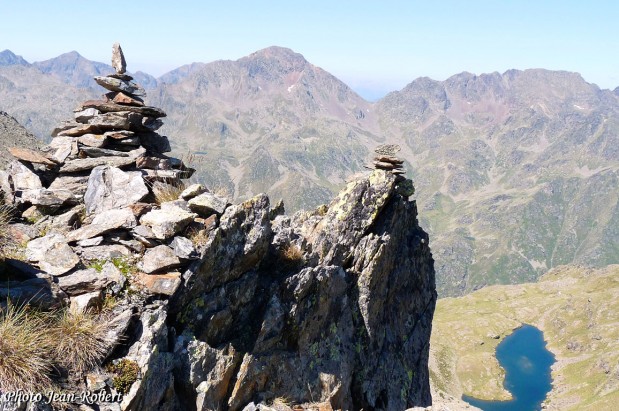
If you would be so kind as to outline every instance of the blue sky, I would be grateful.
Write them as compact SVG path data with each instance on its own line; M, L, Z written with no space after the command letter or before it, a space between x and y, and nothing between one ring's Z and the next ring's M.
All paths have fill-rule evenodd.
M68 1L0 0L0 50L9 49L30 61L44 60L75 49L88 59L109 62L112 42L121 42L127 58L129 71L143 70L157 76L181 65L196 61L207 62L222 59L237 59L257 50L273 45L288 47L302 54L312 63L332 73L366 97L375 98L389 91L400 89L417 77L427 76L440 81L463 70L477 74L511 69L544 68L580 72L586 80L607 89L619 86L619 1L536 0L380 1L315 0L302 2L286 1L144 1L140 0Z

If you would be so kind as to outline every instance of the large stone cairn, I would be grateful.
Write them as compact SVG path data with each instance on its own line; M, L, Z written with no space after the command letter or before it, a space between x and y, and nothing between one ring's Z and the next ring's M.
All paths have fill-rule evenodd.
M166 114L160 108L144 105L145 90L126 73L126 64L120 45L114 44L112 62L116 73L95 77L95 81L108 91L102 99L83 102L74 111L73 119L65 121L52 131L52 141L40 150L14 147L8 151L16 158L5 171L0 171L0 190L5 204L12 205L18 214L8 228L14 241L26 245L23 258L6 258L0 278L9 280L0 283L0 305L5 304L8 293L14 299L36 302L45 307L67 304L88 305L91 299L99 299L106 293L116 294L122 290L127 276L120 272L119 267L132 266L130 278L150 295L170 296L180 285L180 272L194 260L199 258L200 251L188 237L192 234L204 236L218 225L218 218L228 205L228 200L213 194L197 183L186 188L181 180L191 177L194 170L185 166L182 161L164 154L171 150L168 138L157 133Z

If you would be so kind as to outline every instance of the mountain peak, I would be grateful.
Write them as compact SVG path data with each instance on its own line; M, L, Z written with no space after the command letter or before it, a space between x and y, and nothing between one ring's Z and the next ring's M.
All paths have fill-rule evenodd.
M74 85L78 87L90 87L95 85L92 77L100 75L107 75L115 70L109 65L89 60L81 55L76 51L71 51L62 54L54 58L43 61L32 63L42 72L48 74L53 74L58 76L66 83Z
M302 71L306 68L311 65L301 54L297 53L290 49L277 46L272 46L267 48L260 50L238 60L239 63L246 64L251 74L255 74L276 71L290 72L293 71Z
M23 57L16 55L11 51L7 49L3 50L5 51L0 52L0 66L4 66L19 65L26 66L30 65Z
M289 48L278 46L272 46L262 49L250 54L247 58L256 58L260 57L271 58L283 57L287 58L302 59L306 61L304 57L299 53L296 52Z

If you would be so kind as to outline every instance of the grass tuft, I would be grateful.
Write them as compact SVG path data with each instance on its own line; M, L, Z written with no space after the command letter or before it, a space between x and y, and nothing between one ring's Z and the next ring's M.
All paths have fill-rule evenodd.
M105 314L96 315L89 310L82 312L77 312L70 310L63 310L58 316L57 320L50 331L50 335L54 340L53 351L54 357L59 364L69 370L80 372L86 371L97 366L106 354L109 346L107 335L109 328L109 322L104 318Z
M296 245L292 244L288 244L282 249L281 256L284 261L291 264L295 264L299 263L303 261L303 253L300 248Z
M177 181L170 180L169 182L161 182L157 181L153 183L151 188L155 198L155 202L159 205L165 202L173 201L178 200L180 195L186 187L183 182L179 180Z
M8 392L20 390L32 392L42 392L52 385L49 375L52 370L52 361L50 355L54 341L45 330L47 322L45 315L31 311L25 306L15 306L8 300L7 308L0 310L0 392Z
M0 205L0 260L3 260L8 257L11 257L14 252L15 247L14 242L15 242L11 237L9 229L9 225L13 218L14 209L11 205Z
M188 230L186 234L188 239L191 240L196 249L201 250L205 247L208 242L209 236L206 229L200 229L193 227Z

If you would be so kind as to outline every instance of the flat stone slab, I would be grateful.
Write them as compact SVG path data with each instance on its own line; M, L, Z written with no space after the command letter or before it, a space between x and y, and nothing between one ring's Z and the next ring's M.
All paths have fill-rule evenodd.
M135 136L135 133L133 131L123 130L115 130L111 131L104 132L104 136L111 139L116 140L120 140L129 138Z
M123 208L139 202L146 196L149 192L139 171L133 172L125 172L115 167L105 166L97 166L92 170L88 182L88 186L84 198L87 214L93 214L115 208Z
M178 207L170 207L164 210L153 210L143 215L140 219L140 224L150 227L156 239L165 239L173 237L185 228L197 215L197 214L186 211Z
M85 134L93 133L97 133L100 131L95 125L89 124L78 124L78 125L59 132L55 135L60 136L64 136L77 137L81 136Z
M115 112L103 113L93 117L87 122L90 124L95 126L101 130L118 129L129 130L131 123L129 118L130 112L128 111L124 111L120 112Z
M119 244L112 244L110 245L101 245L88 247L84 247L80 250L78 250L82 259L90 261L95 260L111 260L115 258L121 258L130 257L132 254L131 250L124 246Z
M190 178L195 170L193 169L179 170L175 169L165 170L141 169L142 172L145 178L151 181L165 181L186 179Z
M77 241L77 245L81 247L89 247L96 246L100 245L103 241L104 240L103 236L98 236L90 239L83 240Z
M130 209L125 209L121 210L111 209L103 211L94 218L92 223L81 227L67 234L66 238L68 242L80 241L89 239L100 236L100 235L119 228L127 228L127 229L135 227L138 224Z
M191 210L203 216L208 216L214 213L221 215L223 214L227 206L228 202L227 198L220 197L214 194L208 192L199 195L189 200L189 206Z
M403 164L405 160L400 159L397 157L393 156L379 155L374 158L375 161L381 162L385 162L395 164Z
M101 157L78 159L67 161L60 169L60 173L70 173L91 170L96 167L100 166L121 167L129 165L135 162L135 158L130 156L126 157Z
M30 189L22 191L20 198L22 202L28 202L34 205L47 206L60 206L66 204L74 204L78 202L70 190L62 189L53 190L40 188L38 189Z
M95 76L94 79L99 85L111 91L117 91L124 92L130 95L141 97L145 97L146 93L144 89L139 85L132 81L125 81L117 78L100 76Z
M208 189L201 184L197 183L198 184L193 184L189 186L184 190L182 192L179 197L185 200L189 200L197 196L206 192L208 192Z
M122 92L110 92L104 95L109 100L115 103L123 105L138 106L144 106L144 101L137 97L132 97Z
M43 271L55 276L59 276L68 272L76 266L80 261L79 257L75 254L62 235L56 234L51 234L46 236L30 241L26 248L26 256L31 261L38 262L39 268Z
M107 143L107 136L104 134L94 134L88 133L90 134L85 134L77 138L77 141L82 145L93 147L98 147L96 148L104 147Z
M68 161L62 166L61 166L59 171L62 173L71 173L90 170L96 167L101 166L120 167L129 165L135 162L136 158L143 154L146 150L141 147L130 151L126 157L101 157L77 159Z
M32 163L36 163L43 164L49 166L53 166L57 164L52 161L40 152L26 148L16 147L12 147L8 149L8 150L11 155L21 160L26 161Z
M181 266L182 264L180 260L171 248L165 245L160 245L149 249L145 252L142 261L138 264L138 268L142 271L149 274L157 272L163 272Z
M52 137L56 137L61 132L81 125L81 124L74 121L63 121L62 123L57 126L52 130L51 135Z
M91 119L96 116L100 114L100 111L94 108L81 108L83 109L75 110L74 117L77 122L86 124Z
M181 274L178 272L173 272L169 273L151 275L144 273L138 273L135 278L136 282L147 290L151 294L158 294L172 296L180 286L181 282Z
M91 147L80 147L80 151L85 154L89 157L131 157L131 152L126 152L108 149L103 148ZM141 157L138 157L138 161Z
M93 268L79 270L65 276L57 277L59 286L66 294L73 296L101 290L113 283L122 283L124 279L121 274L111 263L107 263L100 272ZM112 266L110 268L108 264Z
M166 113L159 108L150 106L130 106L118 104L101 100L88 100L80 105L75 111L81 112L88 109L91 109L99 111L103 113L112 112L121 112L128 111L137 113L147 117L151 117L155 118L166 117Z
M63 189L71 191L74 197L79 198L83 198L87 188L88 178L87 174L86 176L60 176L55 179L48 188L51 190L58 190Z

